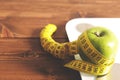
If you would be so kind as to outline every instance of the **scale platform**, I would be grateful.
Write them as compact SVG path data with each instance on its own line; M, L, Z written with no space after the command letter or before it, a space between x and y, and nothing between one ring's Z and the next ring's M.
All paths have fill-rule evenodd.
M105 27L113 31L117 37L119 41L119 45L120 43L120 36L119 38L120 33L119 29L120 25L120 18L77 18L73 19L67 22L66 26L66 30L68 37L68 38L70 42L76 40L77 40L78 36L84 31L89 28L93 27L94 26L100 26ZM118 47L118 51L117 53L115 62L113 66L110 75L111 73L111 77L110 80L119 80L120 78L120 74L119 76L120 72L120 46ZM95 78L97 77L96 76L88 74L81 72L80 71L80 75L82 79L83 80L105 80L104 77ZM80 56L79 55L75 55L75 59L79 59L81 60Z

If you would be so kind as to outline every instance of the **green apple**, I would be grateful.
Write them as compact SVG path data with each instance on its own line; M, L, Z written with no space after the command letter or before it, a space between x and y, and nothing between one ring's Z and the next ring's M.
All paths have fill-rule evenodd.
M115 58L116 53L118 46L118 40L114 33L110 30L104 27L92 27L94 28L89 28L91 29L86 30L87 34L87 36L89 40L95 48L96 49L104 56L109 59L114 58ZM81 49L79 53L80 55L83 60L90 61L87 57L82 51L81 53ZM79 40L78 42L78 48L79 46ZM81 37L78 37L78 41L79 39Z

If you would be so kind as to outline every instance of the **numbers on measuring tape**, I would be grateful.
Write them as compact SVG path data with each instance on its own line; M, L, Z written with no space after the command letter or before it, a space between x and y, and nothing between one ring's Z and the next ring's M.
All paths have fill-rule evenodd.
M96 49L95 48L90 41L87 36L87 33L85 32L80 36L79 41L79 46L82 50L83 52L89 59L97 64L106 64L106 65L111 63L109 62L113 62L114 61L110 61L115 59L112 59L108 60L110 59L107 59Z
M79 45L78 45L83 52L91 61L95 63L95 64L87 62L80 60L74 60L69 63L65 64L65 67L68 67L78 71L80 71L91 74L96 75L102 75L106 74L110 71L111 67L111 66L113 63L114 59L108 59L103 56L98 50L96 50L90 41L87 36L87 34L85 31L80 37L78 40Z
M110 69L111 66L105 66L97 65L90 63L80 60L74 60L70 62L64 65L64 66L75 70L80 71L91 74L96 75L102 75L106 74L110 71L111 67Z

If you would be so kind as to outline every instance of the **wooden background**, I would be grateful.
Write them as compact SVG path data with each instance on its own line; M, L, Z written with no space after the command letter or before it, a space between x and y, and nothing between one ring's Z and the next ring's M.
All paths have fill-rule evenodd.
M53 36L54 39L59 42L64 42L68 41L68 39L65 30L65 25L67 21L74 18L78 18L82 17L83 18L88 17L86 18L97 17L120 17L120 1L118 0L66 0L0 0L0 23L4 25L0 25L0 32L2 36L1 35L0 42L0 80L80 80L80 77L78 72L68 69L63 67L64 63L68 62L70 60L74 58L70 56L70 59L62 60L57 59L53 57L42 49L41 45L40 47L39 34L40 30L47 24L49 23L53 23L57 25L58 26L58 30L56 32Z

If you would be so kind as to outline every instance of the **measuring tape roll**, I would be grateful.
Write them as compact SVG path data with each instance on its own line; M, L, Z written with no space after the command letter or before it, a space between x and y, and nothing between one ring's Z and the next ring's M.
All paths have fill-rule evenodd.
M87 33L85 32L83 33L82 33L78 39L77 43L78 49L79 54L85 58L88 58L88 61L76 60L74 60L69 63L65 64L65 67L71 68L75 70L80 71L91 74L96 75L104 75L108 73L109 73L110 70L114 61L114 59L108 59L105 57L96 49L95 48L90 41L87 36Z

